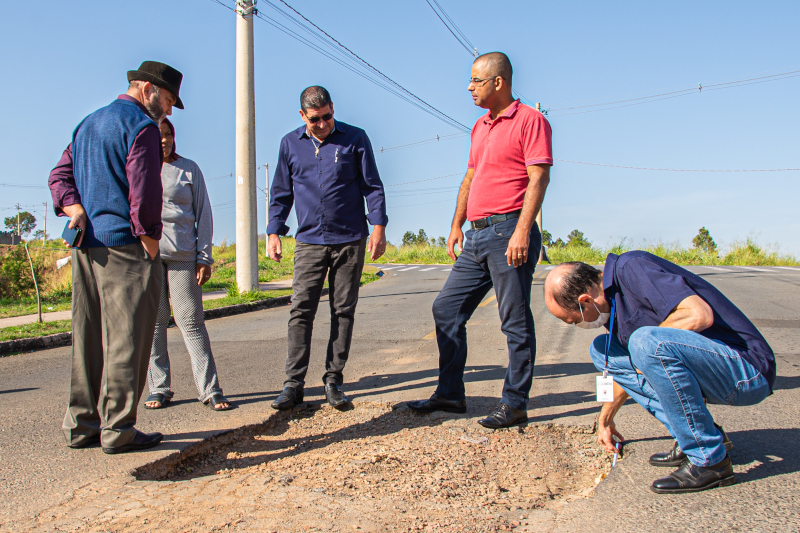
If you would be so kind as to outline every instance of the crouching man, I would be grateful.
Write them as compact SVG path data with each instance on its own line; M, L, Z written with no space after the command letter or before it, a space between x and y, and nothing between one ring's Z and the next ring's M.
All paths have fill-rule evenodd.
M599 442L607 451L614 452L614 437L623 440L615 428L614 415L630 396L666 426L675 443L671 451L650 457L652 466L679 467L668 476L655 481L650 488L657 493L679 493L694 492L735 483L734 473L727 452L732 446L721 428L715 424L706 403L740 406L757 404L771 394L776 375L775 356L767 342L746 316L717 289L697 275L646 252L633 251L621 255L609 254L602 272L582 262L565 263L552 270L545 283L545 303L552 314L563 321L585 329L607 327L610 335L599 335L589 349L595 367L613 377L614 401L603 404L598 423Z

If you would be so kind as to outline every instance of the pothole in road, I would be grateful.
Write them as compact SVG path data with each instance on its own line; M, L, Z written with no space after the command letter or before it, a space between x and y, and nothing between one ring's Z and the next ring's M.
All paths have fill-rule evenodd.
M535 510L552 507L565 500L588 495L610 469L610 458L597 447L594 435L585 428L542 425L488 432L469 418L457 415L420 415L387 402L357 403L351 411L341 412L326 406L315 406L290 413L276 413L264 424L244 427L189 448L176 458L167 458L138 469L137 479L157 481L158 490L149 494L161 507L148 508L129 522L119 521L117 531L133 531L145 521L152 530L202 530L223 525L233 529L267 531L410 531L490 531L512 529Z

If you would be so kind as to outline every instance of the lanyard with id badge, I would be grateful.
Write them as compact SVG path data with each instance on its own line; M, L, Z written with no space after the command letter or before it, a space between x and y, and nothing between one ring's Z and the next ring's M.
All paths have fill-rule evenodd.
M603 376L596 376L597 390L597 402L612 402L614 399L614 384L613 377L608 375L608 364L611 340L613 333L613 329L615 317L615 298L611 299L611 313L609 327L609 333L606 341L605 352L605 367L603 371Z

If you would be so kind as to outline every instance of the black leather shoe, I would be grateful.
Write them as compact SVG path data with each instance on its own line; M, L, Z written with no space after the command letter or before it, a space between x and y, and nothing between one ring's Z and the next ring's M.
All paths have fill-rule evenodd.
M151 433L144 433L137 430L133 439L128 443L121 446L113 447L102 447L102 451L107 454L116 454L145 450L156 446L162 442L163 434L157 432Z
M303 388L285 387L281 394L277 397L271 405L272 408L278 410L287 410L303 403L304 395Z
M515 409L501 402L497 409L488 416L478 421L479 424L487 428L496 429L511 427L527 423L528 421L527 411Z
M68 447L74 449L81 449L96 446L100 444L100 434L88 437L83 440L76 443L69 444Z
M686 454L680 449L677 442L675 442L673 448L668 452L655 454L650 457L649 462L652 466L663 467L678 467L682 465L687 458ZM733 448L733 444L729 439L723 428L715 423L715 427L722 433L723 443L727 452L730 452Z
M334 383L325 384L325 393L327 401L332 407L337 408L350 403L350 400L347 398L339 385Z
M675 494L697 492L720 486L727 486L735 484L735 477L730 459L727 455L724 460L717 464L709 467L699 467L687 461L677 470L666 477L654 481L651 487L652 491L659 494Z
M428 400L408 401L407 406L414 411L424 413L430 413L440 411L455 413L466 413L466 400L448 400L439 396L435 392Z

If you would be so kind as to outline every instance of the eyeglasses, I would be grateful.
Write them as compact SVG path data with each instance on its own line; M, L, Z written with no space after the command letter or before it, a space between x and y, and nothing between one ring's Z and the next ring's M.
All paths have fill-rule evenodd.
M321 116L316 116L312 117L306 116L307 119L310 123L315 124L322 120L326 122L330 120L333 116L333 113L327 113Z
M502 76L493 76L486 78L482 79L478 78L470 78L469 83L470 84L476 84L480 83L483 85L488 81L493 80L499 77L502 78Z

